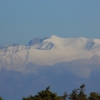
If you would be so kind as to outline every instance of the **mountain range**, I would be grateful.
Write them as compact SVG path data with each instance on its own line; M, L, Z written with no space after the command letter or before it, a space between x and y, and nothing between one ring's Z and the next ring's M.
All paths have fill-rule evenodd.
M4 45L0 46L0 87L2 91L0 93L3 97L6 95L5 100L7 100L8 97L10 99L9 100L13 99L16 94L18 95L16 99L13 100L19 100L22 96L26 96L32 94L32 92L34 93L40 89L42 89L46 86L50 85L52 86L54 91L58 91L58 93L64 92L68 87L68 90L75 86L79 86L79 84L84 83L88 86L90 90L100 92L99 88L100 88L99 82L100 76L100 47L100 39L90 39L82 37L76 38L62 38L54 35L50 37L38 38L38 37L31 39L27 45L14 44L10 45ZM21 91L20 95L19 91ZM97 85L94 87L92 86ZM89 87L91 86L92 88Z
M82 59L91 59L100 57L100 39L89 39L81 37L79 38L61 38L53 35L52 37L48 38L41 39L39 38L35 38L29 42L27 46L15 44L8 46L4 46L0 47L0 68L2 69L3 67L8 70L16 69L21 70L18 66L22 66L28 64L29 62L33 62L34 64L45 65L54 65L55 63L64 62L69 62L73 60ZM17 69L16 67L17 65Z

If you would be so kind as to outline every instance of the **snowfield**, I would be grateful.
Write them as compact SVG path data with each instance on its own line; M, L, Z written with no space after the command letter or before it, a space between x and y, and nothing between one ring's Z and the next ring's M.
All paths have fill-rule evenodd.
M33 62L34 64L43 65L53 65L57 63L64 62L69 62L73 60L82 59L90 59L94 57L95 56L96 58L100 56L100 39L88 39L83 37L75 38L61 38L54 35L49 38L45 39L41 42L37 44L35 44L31 46L15 45L14 47L13 45L4 47L0 47L0 66L1 70L3 68L9 70L19 70L23 69L22 67L26 65L30 62Z

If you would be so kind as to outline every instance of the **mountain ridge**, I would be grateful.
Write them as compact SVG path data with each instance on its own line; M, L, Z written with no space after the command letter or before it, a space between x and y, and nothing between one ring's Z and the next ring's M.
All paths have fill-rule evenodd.
M21 45L14 45L6 46L2 48L0 48L0 68L13 69L18 69L22 68L17 66L25 66L23 65L30 63L28 62L33 62L34 64L45 65L54 65L55 63L64 62L69 62L73 60L82 59L90 59L94 56L96 55L98 58L100 55L100 39L90 39L82 37L78 38L61 38L54 35L49 38L44 38L44 40L40 42L40 39L38 44L38 42L36 42L32 45L33 44L25 46ZM37 41L38 38L35 38L35 41Z

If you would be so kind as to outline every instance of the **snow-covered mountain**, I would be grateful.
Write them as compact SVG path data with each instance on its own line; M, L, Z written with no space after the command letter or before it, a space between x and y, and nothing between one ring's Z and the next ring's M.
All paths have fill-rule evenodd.
M21 70L24 68L22 67L26 65L30 62L33 62L34 64L43 65L54 65L55 63L64 62L69 62L73 60L82 59L90 59L94 57L99 57L100 55L100 39L90 39L81 37L77 38L61 38L54 35L49 38L41 39L36 38L34 39L35 43L34 42L32 46L32 44L27 46L19 45L15 45L5 46L0 48L0 67L1 69L4 68L8 70L14 69L17 70ZM37 39L39 40L36 40Z
M29 41L28 46L15 44L11 45L4 45L0 46L0 90L1 88L0 95L6 100L13 100L16 96L16 100L20 100L23 96L29 96L30 94L34 95L39 91L45 88L50 85L53 90L59 92L57 93L62 93L65 91L67 92L79 86L84 83L85 83L88 88L88 90L93 91L100 92L100 43L100 39L90 39L82 37L76 38L61 38L53 35L49 38L42 38L44 39L39 38L35 38Z

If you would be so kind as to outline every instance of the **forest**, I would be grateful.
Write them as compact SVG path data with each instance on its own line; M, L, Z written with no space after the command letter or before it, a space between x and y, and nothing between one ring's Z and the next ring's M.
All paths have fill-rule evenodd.
M28 97L23 97L22 100L100 100L100 94L96 92L90 92L89 96L88 97L85 93L85 84L83 84L77 89L73 89L71 94L67 94L67 92L63 93L65 94L61 96L57 95L57 93L52 93L54 92L50 91L50 86L48 86L45 90L41 90L41 91L37 93L38 94L33 96L31 95ZM0 100L4 100L1 96L0 99Z

